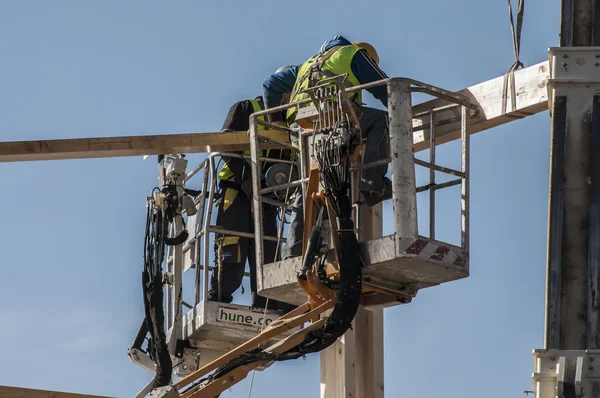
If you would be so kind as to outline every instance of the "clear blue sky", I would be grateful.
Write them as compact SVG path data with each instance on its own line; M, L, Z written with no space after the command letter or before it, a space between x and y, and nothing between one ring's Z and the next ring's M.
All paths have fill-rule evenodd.
M267 1L24 1L0 2L0 139L17 140L213 131L218 130L231 103L260 93L262 79L283 64L303 62L336 33L355 41L369 41L378 48L382 68L391 76L406 76L454 90L502 75L513 61L506 1L467 0L283 2ZM140 281L146 195L156 182L156 163L129 158L2 164L1 201L3 212L0 234L3 282L0 291L0 384L125 397L133 396L152 376L129 362L126 353L143 315ZM547 112L473 136L472 145L471 277L420 292L412 304L385 310L385 397L485 396L489 398L519 397L531 387L532 349L543 347L545 255L550 119ZM314 397L319 393L318 354L304 360L281 364L256 374L253 397ZM558 43L559 1L531 0L527 2L521 59L527 66L547 59L547 48ZM458 228L456 197L439 206L439 232L451 237ZM247 380L222 395L227 398L248 397ZM449 145L441 155L444 161L457 146Z

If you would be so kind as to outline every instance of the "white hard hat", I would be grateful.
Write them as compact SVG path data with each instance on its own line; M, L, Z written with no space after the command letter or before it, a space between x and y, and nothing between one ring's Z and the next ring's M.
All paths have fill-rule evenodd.
M284 65L277 69L275 73L278 73L282 71L293 67L293 65Z

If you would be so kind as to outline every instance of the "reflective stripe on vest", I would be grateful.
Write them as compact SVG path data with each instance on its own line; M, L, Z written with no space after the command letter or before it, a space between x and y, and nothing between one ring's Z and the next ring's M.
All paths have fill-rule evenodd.
M218 175L218 179L225 181L234 181L235 177L231 171L226 163L225 163L222 168ZM262 111L263 109L260 104L256 99L246 99L252 103L254 113ZM259 154L260 157L268 157L270 150L260 151ZM249 157L251 156L251 152L249 148L248 150L243 150L242 154ZM265 126L258 124L258 130L264 130ZM260 116L256 119L264 121L264 116ZM265 166L264 163L262 166L263 170Z
M322 64L322 70L326 71L328 75L339 75L348 74L348 82L352 86L361 85L352 71L351 64L354 56L361 48L354 45L348 45L337 48ZM290 102L300 101L310 97L306 94L298 94L299 90L308 88L310 80L310 76L305 76L311 72L311 67L323 54L316 54L300 66L295 84L292 91ZM297 106L288 109L286 116L288 124L292 123L298 110ZM349 93L349 99L362 103L362 96L360 92L357 93ZM321 74L321 80L331 77ZM314 105L310 101L308 104L302 105L302 107Z

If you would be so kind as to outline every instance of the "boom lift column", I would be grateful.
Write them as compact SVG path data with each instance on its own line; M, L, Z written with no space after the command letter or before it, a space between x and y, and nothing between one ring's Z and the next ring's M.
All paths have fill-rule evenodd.
M321 398L352 397L361 397L384 398L384 339L383 308L373 307L367 309L361 306L356 315L351 329L347 331L345 335L330 347L320 353L320 362ZM362 232L361 240L369 240L383 237L382 213L384 208L381 203L368 209L363 209L362 218Z

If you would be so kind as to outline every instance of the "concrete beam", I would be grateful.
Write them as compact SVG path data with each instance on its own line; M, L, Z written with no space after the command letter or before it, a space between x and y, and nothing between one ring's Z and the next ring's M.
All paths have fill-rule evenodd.
M0 143L0 162L9 162L53 160L117 157L185 153L236 151L241 151L249 148L249 136L244 130L237 132L217 132L162 135L90 138L5 142ZM289 138L286 132L274 130L261 131L261 136L283 143L289 143ZM261 144L265 149L281 147L282 146L272 143Z
M480 107L480 111L475 117L471 119L470 132L472 134L547 110L548 106L548 92L546 87L549 76L549 62L545 61L517 71L514 74L516 108L512 108L511 90L507 89L506 111L503 113L503 97L504 75L464 89L456 92L469 98L472 103ZM460 135L460 107L436 112L436 142L440 144L459 139ZM415 152L429 148L429 115L416 117L413 124ZM441 99L435 99L430 101L419 104L413 106L413 116L433 109L451 105L449 101Z
M0 386L0 398L109 398L98 396L61 392L43 390L29 389L25 388L4 386Z
M245 150L249 148L249 137L247 132L233 132L223 133L211 132L165 135L113 137L7 142L0 142L0 162L36 161L152 155L168 153L189 153ZM516 108L512 110L510 90L508 90L506 113L502 109L503 76L464 89L457 92L466 96L482 110L471 121L471 134L549 109L546 85L549 74L549 65L546 61L515 72L515 94ZM440 144L460 138L460 108L440 111L436 113L436 141ZM429 148L429 116L420 116L413 120L415 152ZM413 115L450 104L447 100L437 99L413 106ZM269 130L260 134L283 144L290 142L286 132ZM279 147L272 143L262 145L265 149Z

